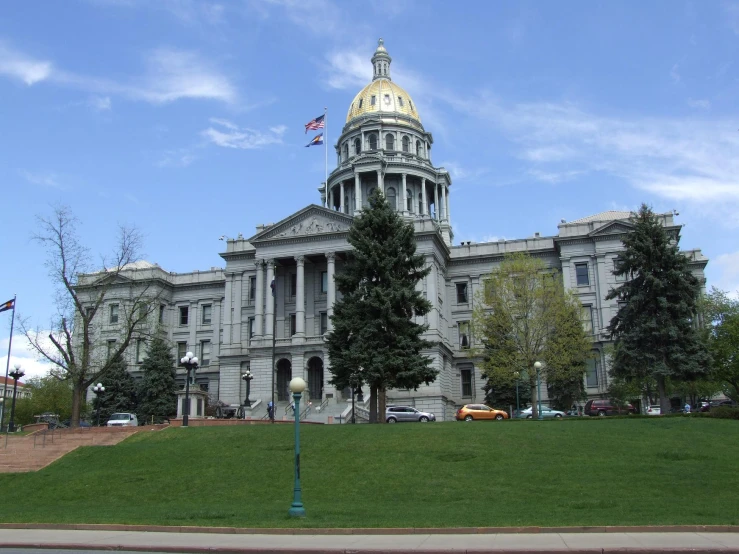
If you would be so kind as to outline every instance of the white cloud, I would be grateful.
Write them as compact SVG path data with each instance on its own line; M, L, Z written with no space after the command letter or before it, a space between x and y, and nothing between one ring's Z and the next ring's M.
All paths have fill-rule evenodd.
M490 171L486 168L467 168L454 161L444 161L439 164L439 167L442 167L448 171L454 181L474 181Z
M370 82L372 78L372 66L367 55L368 49L360 49L350 50L340 49L328 53L326 56L328 75L326 81L327 85L331 88L343 90L348 89L352 90L360 88L364 86Z
M20 176L30 183L43 186L57 188L61 188L56 175L52 173L36 172L32 172L22 169L17 171Z
M679 84L681 81L681 76L678 70L679 70L679 64L674 64L671 69L669 74L674 84Z
M237 100L237 91L228 78L216 69L212 63L195 52L161 48L150 52L145 59L146 70L143 75L129 78L127 82L119 82L108 79L79 74L61 69L54 68L51 62L34 60L20 53L11 50L0 44L0 75L22 80L29 85L44 81L58 85L85 91L94 95L90 105L99 110L109 109L111 101L109 95L120 95L133 100L141 100L156 104L161 104L184 99L205 99L232 103Z
M340 23L342 15L340 8L328 0L263 0L260 6L276 6L281 8L290 21L299 26L301 30L308 31L314 34L325 36L342 31L343 27Z
M0 75L5 75L11 78L20 80L30 86L36 83L46 80L50 75L52 71L52 63L48 61L34 59L21 53L14 51L0 43Z
M687 102L688 106L692 108L707 110L711 108L711 102L706 99L695 99L689 98Z
M165 151L163 156L160 160L156 162L156 166L164 168L169 167L187 167L193 163L197 158L190 149L177 149Z
M537 180L554 184L561 182L570 180L584 173L584 171L571 170L567 171L558 171L550 172L537 169L531 169L526 172Z
M32 377L45 377L51 368L56 367L49 363L40 361L37 352L31 347L24 335L13 335L12 347L10 359L10 367L13 368L17 363L23 370L26 376L20 381L24 381ZM8 356L7 356L9 340L7 337L0 340L0 369L4 378L4 371L6 367ZM46 341L42 341L43 347L54 347L47 338ZM48 332L42 332L41 336L47 336Z
M282 137L287 128L286 126L282 125L271 127L267 133L247 128L242 128L229 121L220 119L211 119L210 122L220 126L224 129L217 129L211 126L200 133L212 143L222 147L238 149L257 149L272 144L278 144L282 143Z
M723 254L716 257L712 262L721 268L721 275L718 280L717 287L730 293L735 297L739 296L739 251L731 253Z
M89 99L88 104L93 110L98 111L107 111L111 109L111 100L109 96L102 97L98 96L94 96Z

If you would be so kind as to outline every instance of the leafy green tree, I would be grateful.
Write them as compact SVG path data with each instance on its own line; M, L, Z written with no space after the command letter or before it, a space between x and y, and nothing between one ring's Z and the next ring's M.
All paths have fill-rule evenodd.
M713 380L721 385L724 394L733 400L739 401L739 301L729 297L727 293L714 287L708 295L703 299L701 312L706 322L706 340L709 351L712 357L711 375Z
M390 207L381 192L377 189L369 198L369 206L354 222L350 230L348 240L354 249L341 273L336 275L336 284L343 297L334 305L333 328L326 339L331 362L332 383L340 389L351 385L354 380L367 384L371 387L370 422L378 422L378 412L384 415L384 391L389 388L416 388L423 383L431 383L439 372L430 367L430 359L422 354L422 350L430 348L432 344L421 337L428 327L415 321L429 312L431 305L416 288L417 283L429 273L430 269L424 267L424 256L416 254L413 226L403 221L395 210Z
M113 412L135 412L137 407L136 382L127 369L127 366L123 358L119 356L114 359L103 383L105 390L93 403L95 410L92 415L97 421L97 410L99 406L99 421L105 423Z
M531 391L528 382L528 378L519 371L518 386L517 388L515 375L512 383L507 380L498 381L494 379L494 376L489 376L486 383L483 387L485 394L485 403L492 407L503 409L509 406L524 408L530 404L531 400Z
M572 399L582 397L586 360L590 355L591 345L580 321L581 305L573 295L565 291L560 273L545 266L543 262L525 253L516 253L505 258L497 269L486 279L473 312L474 345L470 351L471 356L480 357L482 370L490 389L515 386L515 373L527 367L526 384L536 416L537 399L535 361L545 364L540 373L554 395L553 402L571 405Z
M643 382L650 378L655 380L662 410L667 412L670 407L666 380L683 381L693 380L704 374L709 364L709 357L696 329L695 319L700 291L698 280L690 271L687 258L678 251L678 234L668 235L658 218L648 206L642 205L638 213L633 214L631 221L635 228L623 240L625 250L618 256L616 276L626 276L626 281L607 295L607 299L618 299L621 307L611 321L608 330L615 342L611 370L611 376Z
M16 398L15 423L22 425L36 422L34 416L49 412L59 416L59 420L63 421L70 418L72 411L72 388L69 381L59 379L53 376L49 375L41 378L30 378L25 381L26 387L32 394L27 398ZM9 417L12 398L8 397L5 401L7 405L6 422Z
M150 342L148 353L142 364L143 379L139 382L138 395L139 403L137 413L140 422L149 421L152 417L157 421L167 418L176 413L176 394L177 390L175 360L171 353L170 345L157 333Z

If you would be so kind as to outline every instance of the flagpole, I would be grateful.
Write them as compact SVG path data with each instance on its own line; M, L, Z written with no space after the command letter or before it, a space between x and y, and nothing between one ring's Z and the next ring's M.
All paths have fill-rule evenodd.
M327 113L327 106L324 109L324 134L325 156L325 199L325 207L328 206L329 199L328 182L328 143L328 136Z
M5 407L5 402L7 389L9 368L9 363L10 361L14 321L15 317L16 295L14 295L13 302L13 310L11 322L10 335L9 341L8 354L6 362L6 369L4 385L3 390L3 406L2 412L0 416L0 431L4 425Z

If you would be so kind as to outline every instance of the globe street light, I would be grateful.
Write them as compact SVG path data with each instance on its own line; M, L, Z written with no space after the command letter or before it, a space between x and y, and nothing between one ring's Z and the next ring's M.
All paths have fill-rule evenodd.
M539 420L543 419L541 408L541 404L540 381L540 370L542 366L541 362L538 361L534 363L534 367L536 371L537 383L537 391L538 411L537 409L538 415Z
M14 415L16 401L16 393L18 380L24 376L25 372L21 369L20 365L16 364L13 370L8 375L14 379L14 384L12 402L11 413L8 428L9 432L15 432Z
M92 387L92 391L96 394L97 413L96 422L96 426L100 426L100 412L102 400L100 395L105 391L105 387L101 384L103 383L99 383Z
M254 378L251 372L247 369L242 375L242 379L246 382L246 397L244 402L244 406L249 407L251 406L251 402L249 398L250 394L250 381Z
M357 401L363 400L358 396L361 395L361 375L362 369L360 366L356 371L352 373L351 377L352 395L352 424L356 424L355 413L355 395L357 395ZM359 391L356 390L359 388Z
M516 380L516 409L518 413L520 411L519 402L519 383L520 373L517 371L513 373Z
M198 358L188 351L185 356L181 360L181 364L185 367L187 372L186 385L185 405L183 412L183 420L182 427L188 427L188 419L190 407L189 398L190 370L198 370Z
M302 492L300 482L300 437L299 433L300 403L302 393L306 388L307 384L302 378L296 377L290 381L289 388L292 393L295 406L294 412L295 418L295 468L294 491L293 501L288 513L293 517L305 517L306 515L302 501Z

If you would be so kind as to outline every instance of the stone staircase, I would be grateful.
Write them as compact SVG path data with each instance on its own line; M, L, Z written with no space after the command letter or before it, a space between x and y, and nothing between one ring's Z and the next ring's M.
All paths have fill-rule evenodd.
M50 464L80 446L104 446L116 444L135 433L147 429L158 429L166 426L147 426L145 427L117 427L113 428L103 427L68 429L42 430L28 435L0 435L0 473L8 473L36 471Z

